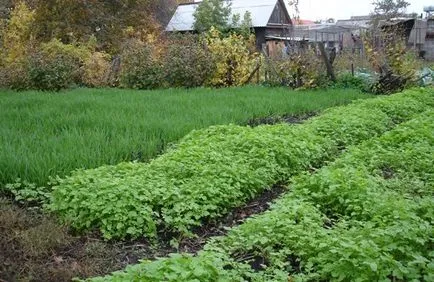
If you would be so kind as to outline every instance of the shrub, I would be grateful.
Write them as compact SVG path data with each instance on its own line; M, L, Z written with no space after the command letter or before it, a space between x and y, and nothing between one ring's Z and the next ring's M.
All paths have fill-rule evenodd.
M108 86L108 77L110 70L111 66L109 62L109 55L105 53L101 52L94 52L90 57L85 60L82 68L83 74L82 80L85 85L92 87L103 87Z
M165 86L164 81L164 74L162 64L158 63L160 62L152 45L146 45L140 41L132 39L127 44L122 51L121 60L120 85L123 87L137 89L153 89Z
M91 37L87 42L77 43L63 44L60 40L56 39L52 39L52 40L46 43L41 43L40 49L44 56L49 57L54 57L60 55L69 57L77 61L80 66L84 64L85 61L91 57L96 47L96 37Z
M314 88L323 85L327 79L325 77L324 65L320 57L318 57L313 49L305 50L292 53L284 57L269 59L266 65L266 84L277 86L288 86L295 89L298 88Z
M4 30L0 30L2 34L1 37L3 41L0 45L2 49L0 52L2 56L2 61L7 64L13 64L19 61L21 62L26 59L29 47L33 45L33 36L32 32L35 19L35 12L30 9L25 3L24 1L19 1L11 14L10 18L4 26Z
M208 48L211 54L216 66L214 73L207 82L208 85L213 86L239 86L247 83L253 71L259 62L260 54L255 51L254 43L255 41L253 35L248 38L233 33L223 38L221 33L215 29L211 29L207 34L206 39Z
M366 52L369 60L373 67L379 74L379 79L371 87L371 92L378 94L390 94L398 92L410 86L414 86L416 79L416 71L418 62L413 53L407 51L405 37L402 30L398 27L394 27L389 30L382 30L380 33L380 39L384 42L382 46L377 46L373 44L372 34L366 34L364 40Z
M31 84L28 71L28 67L29 61L22 60L11 63L8 63L4 65L0 65L0 88L8 88L16 90L24 90L31 89Z
M171 87L196 87L204 85L205 81L207 81L216 68L212 57L209 51L202 42L200 42L198 38L193 36L183 35L184 39L175 39L168 42L169 46L165 58L164 68L167 81Z
M352 88L359 89L363 91L368 91L369 87L369 85L367 81L361 77L357 76L354 76L350 73L345 73L338 76L337 81L335 84L335 87L342 88Z
M38 52L29 58L28 72L30 84L30 88L45 91L59 91L70 87L79 80L79 73L78 75L79 66L74 58L66 55L58 54L47 56L42 52Z
M27 70L29 53L33 47L34 43L32 32L32 27L34 23L34 13L24 2L20 1L14 8L8 21L2 21L0 24L0 41L0 87L10 88L22 90L29 88L29 80Z

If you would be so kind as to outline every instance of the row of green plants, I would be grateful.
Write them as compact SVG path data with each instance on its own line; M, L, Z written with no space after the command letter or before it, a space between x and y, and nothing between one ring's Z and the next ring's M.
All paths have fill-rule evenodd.
M283 281L433 281L434 275L433 227L434 201L433 195L434 173L432 153L434 146L434 112L431 108L379 137L370 138L359 145L353 146L333 163L311 174L306 172L291 179L291 191L275 202L269 211L251 218L241 225L229 231L227 236L213 238L197 256L178 254L151 262L146 261L106 277L90 279L90 281Z
M219 124L246 124L250 120L269 116L298 115L314 112L320 112L329 107L348 104L355 99L363 99L373 97L360 93L356 90L332 89L320 91L313 90L297 92L281 88L268 88L256 86L250 86L239 88L225 88L213 90L199 88L190 90L178 89L143 91L112 89L76 89L63 94L40 93L33 91L22 93L8 91L0 93L0 163L0 188L9 183L32 183L38 186L46 186L50 178L57 176L64 177L74 170L80 168L88 169L128 161L147 161L160 154L167 144L177 141L192 130Z
M299 172L321 166L325 161L334 157L347 146L386 132L398 124L433 106L432 90L413 90L396 96L355 102L351 105L326 111L323 115L298 126L292 126L284 124L251 128L232 125L211 127L207 129L194 131L170 148L161 156L148 163L124 163L114 166L104 166L96 169L74 171L70 177L58 180L59 184L53 188L49 208L78 230L99 229L106 239L119 238L156 237L159 230L175 232L183 236L191 235L192 229L208 220L218 218L233 208L241 205L251 199L276 183L282 181Z

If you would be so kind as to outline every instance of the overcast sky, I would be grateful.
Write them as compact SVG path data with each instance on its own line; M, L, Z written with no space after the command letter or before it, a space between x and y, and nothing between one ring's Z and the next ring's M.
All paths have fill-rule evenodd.
M299 8L300 12L300 19L316 20L329 18L342 19L346 19L352 16L369 15L370 12L373 11L372 0L299 0L300 2ZM423 12L423 6L434 5L434 0L407 0L411 5L407 8L407 12L415 12L419 14Z

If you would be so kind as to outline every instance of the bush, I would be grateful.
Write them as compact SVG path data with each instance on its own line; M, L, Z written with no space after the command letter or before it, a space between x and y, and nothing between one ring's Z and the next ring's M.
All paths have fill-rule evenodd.
M103 87L108 86L108 77L110 70L111 66L109 62L109 55L105 53L99 52L94 52L90 57L85 60L82 68L83 74L82 80L85 85L91 87Z
M164 74L162 64L159 63L159 58L157 56L153 46L147 45L137 40L131 40L122 51L121 62L120 83L121 87L137 89L153 89L165 86L164 79Z
M28 55L35 43L33 34L32 34L34 22L34 12L21 0L12 11L9 19L0 22L0 87L16 89L20 90L29 88L29 82L27 70L28 64Z
M418 63L414 53L407 51L405 37L402 31L398 26L387 31L381 31L380 36L383 42L383 46L377 46L372 43L372 35L367 34L364 39L364 43L366 47L366 52L369 60L373 67L379 74L379 78L371 87L371 92L378 94L390 94L398 92L415 85L416 77L416 71Z
M28 67L28 71L30 87L29 88L46 91L59 91L70 87L79 80L79 67L76 60L70 56L58 54L47 56L43 53L39 52L30 57Z
M299 52L293 53L281 58L276 58L268 60L266 67L266 72L267 74L265 83L274 86L288 86L295 89L300 88L314 88L327 83L327 79L324 74L325 73L323 61L315 53L311 48L310 50L303 50Z
M208 33L206 39L208 48L215 63L215 70L210 78L207 82L208 85L220 87L223 86L238 86L243 85L248 82L250 76L259 62L260 54L256 52L254 43L255 41L253 35L248 38L233 33L224 38L221 33L215 29L211 29Z
M363 91L367 91L369 87L369 85L366 80L361 77L357 76L353 76L353 75L349 73L344 73L346 74L342 74L337 77L337 80L334 86L338 88L350 88L359 89Z
M21 60L23 61L18 61L11 63L6 64L2 66L0 64L0 88L8 88L16 90L24 90L31 89L31 85L29 76L28 71L28 61Z
M195 36L182 35L184 39L177 39L169 41L169 45L165 59L164 67L165 75L167 81L171 87L188 87L186 88L202 86L209 78L215 70L215 64L209 50Z

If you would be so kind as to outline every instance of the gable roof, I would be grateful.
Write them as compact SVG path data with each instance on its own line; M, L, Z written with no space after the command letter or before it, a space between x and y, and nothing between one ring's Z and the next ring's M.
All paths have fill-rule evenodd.
M250 12L252 20L252 27L266 27L275 7L280 0L231 0L231 19L233 15L239 14L242 18L246 12ZM179 5L175 13L166 28L166 31L192 31L194 22L195 20L193 14L200 2Z

